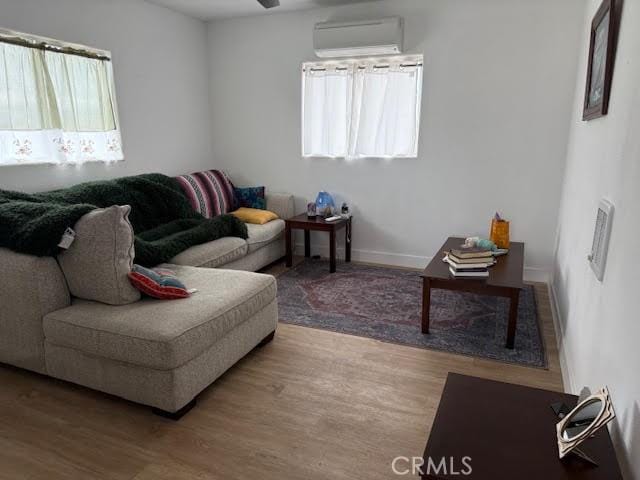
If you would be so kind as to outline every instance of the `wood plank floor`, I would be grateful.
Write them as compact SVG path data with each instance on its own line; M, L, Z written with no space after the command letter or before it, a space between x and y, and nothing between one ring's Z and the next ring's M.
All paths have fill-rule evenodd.
M546 285L535 284L549 360L548 371L379 342L369 339L281 324L273 343L252 353L201 394L197 407L177 423L153 415L148 408L74 385L7 366L0 366L0 480L72 479L156 480L177 479L307 479L394 479L390 466L393 457L421 455L424 448L448 371L561 391L563 387ZM277 274L283 267L276 267L270 272Z

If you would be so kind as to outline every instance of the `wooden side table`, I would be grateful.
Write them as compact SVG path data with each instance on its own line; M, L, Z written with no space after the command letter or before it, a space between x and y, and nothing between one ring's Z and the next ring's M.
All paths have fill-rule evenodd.
M449 373L423 456L422 478L426 480L501 480L622 480L614 448L607 428L600 429L595 435L579 447L600 465L594 466L572 455L559 460L555 425L559 420L552 411L551 404L562 401L572 408L576 403L577 396ZM469 475L461 475L460 470L466 466L460 463L465 456L472 469ZM444 468L438 468L442 459L447 460Z
M330 273L336 272L336 231L345 227L345 262L351 262L352 222L351 217L347 219L341 219L334 222L326 222L323 217L308 218L306 213L285 220L286 258L286 263L287 267L292 267L293 253L292 229L300 229L304 230L305 245L305 257L311 257L311 248L310 231L324 231L329 233L330 239Z

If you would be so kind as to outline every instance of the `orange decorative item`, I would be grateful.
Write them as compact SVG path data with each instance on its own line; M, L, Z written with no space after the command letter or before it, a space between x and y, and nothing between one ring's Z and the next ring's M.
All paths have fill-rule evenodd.
M492 220L491 225L490 236L490 240L494 242L498 248L503 249L508 249L510 245L509 230L509 221L503 220L497 212L495 216Z

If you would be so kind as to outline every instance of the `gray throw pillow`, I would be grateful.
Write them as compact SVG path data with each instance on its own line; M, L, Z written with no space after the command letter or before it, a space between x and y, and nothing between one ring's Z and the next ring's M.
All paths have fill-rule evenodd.
M94 210L83 216L74 227L76 235L75 239L69 248L58 256L58 261L67 281L69 290L73 296L83 299L96 301L113 305L121 305L137 302L140 298L140 292L131 285L127 275L132 269L134 257L134 232L128 218L131 207L127 205Z

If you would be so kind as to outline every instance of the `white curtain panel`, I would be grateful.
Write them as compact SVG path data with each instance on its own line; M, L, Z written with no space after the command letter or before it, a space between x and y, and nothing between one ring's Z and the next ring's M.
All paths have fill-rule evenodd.
M303 87L303 156L308 157L319 156L336 158L345 156L348 149L352 107L353 67L343 69L321 70L308 69L304 74Z
M116 121L109 75L110 67L110 62L101 60L53 52L46 52L45 60L57 103L62 129L66 131L81 132L104 132L116 129Z
M0 165L52 163L57 164L75 164L91 161L117 161L123 159L115 96L111 62L80 56L42 50L4 43L0 43Z
M303 157L384 158L416 157L418 152L422 82L422 57L396 57L339 63L306 64L303 70Z
M385 68L366 67L358 69L355 74L355 80L351 135L348 156L352 158L376 157L381 158L416 157L418 148L422 77L422 66L402 67L396 64Z
M45 51L0 43L0 130L40 130L55 127L58 116L44 60Z

